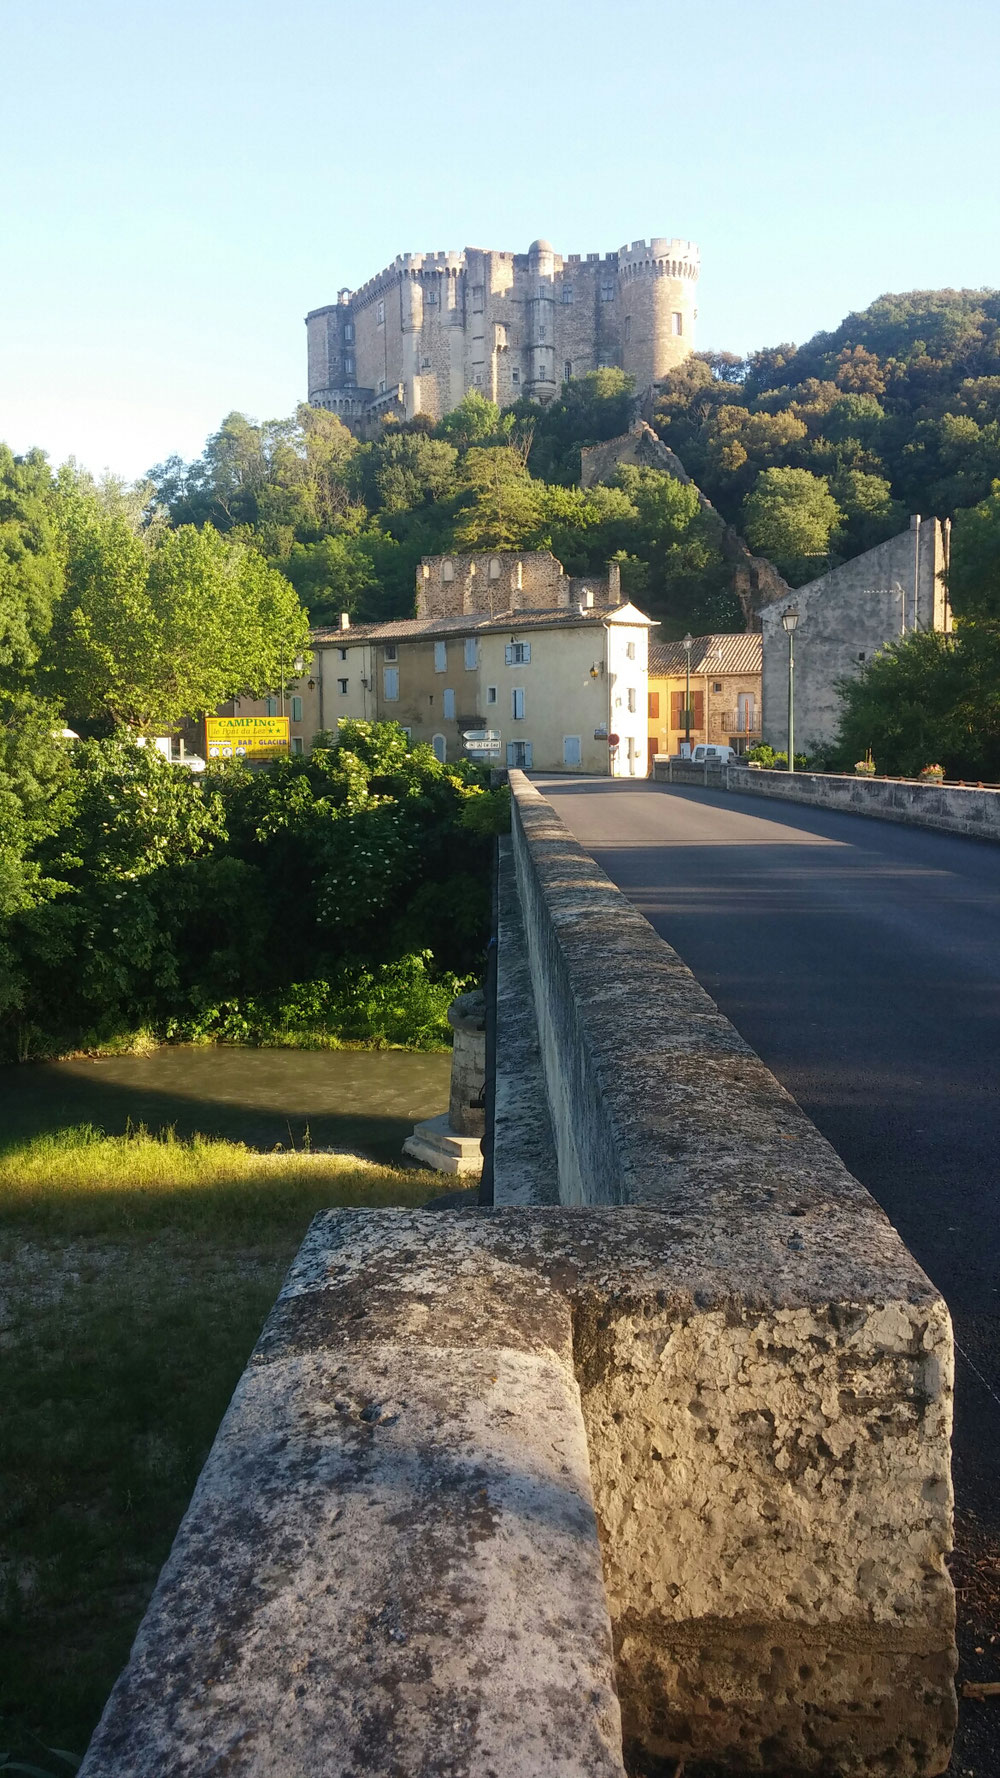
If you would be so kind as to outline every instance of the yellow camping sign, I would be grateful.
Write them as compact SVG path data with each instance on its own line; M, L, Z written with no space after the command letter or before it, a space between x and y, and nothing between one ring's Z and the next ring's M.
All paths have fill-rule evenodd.
M273 758L289 750L289 718L276 716L246 717L215 716L205 718L205 752L207 761L240 757L253 760Z

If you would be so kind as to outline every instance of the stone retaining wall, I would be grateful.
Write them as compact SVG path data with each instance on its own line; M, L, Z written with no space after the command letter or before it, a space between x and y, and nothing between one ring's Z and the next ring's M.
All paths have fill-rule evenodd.
M725 789L836 809L1000 842L1000 789L984 789L845 775L759 770L731 765L726 770Z

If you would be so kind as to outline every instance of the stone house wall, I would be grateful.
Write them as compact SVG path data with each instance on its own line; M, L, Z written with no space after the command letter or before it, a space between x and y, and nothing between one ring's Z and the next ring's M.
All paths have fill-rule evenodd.
M909 529L814 581L782 596L762 609L763 651L763 739L775 748L784 749L787 743L788 638L780 619L789 602L800 611L794 636L795 691L794 708L796 751L833 740L838 732L841 708L836 687L839 680L854 677L878 649L917 629L944 631L950 629L950 614L943 582L945 551L942 527L936 519L911 519Z

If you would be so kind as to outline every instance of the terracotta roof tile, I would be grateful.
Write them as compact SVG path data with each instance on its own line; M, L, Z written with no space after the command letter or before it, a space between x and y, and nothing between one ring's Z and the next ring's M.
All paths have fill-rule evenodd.
M698 674L754 674L762 671L762 637L759 631L737 634L718 633L694 638L691 654L691 672ZM680 640L651 643L649 649L649 677L674 676L685 673L686 655Z

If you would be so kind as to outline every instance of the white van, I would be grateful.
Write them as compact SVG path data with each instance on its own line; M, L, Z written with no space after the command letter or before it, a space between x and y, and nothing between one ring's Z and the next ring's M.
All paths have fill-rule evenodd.
M691 754L692 763L704 764L709 763L728 764L737 758L735 750L729 744L714 744L704 743L696 745Z

